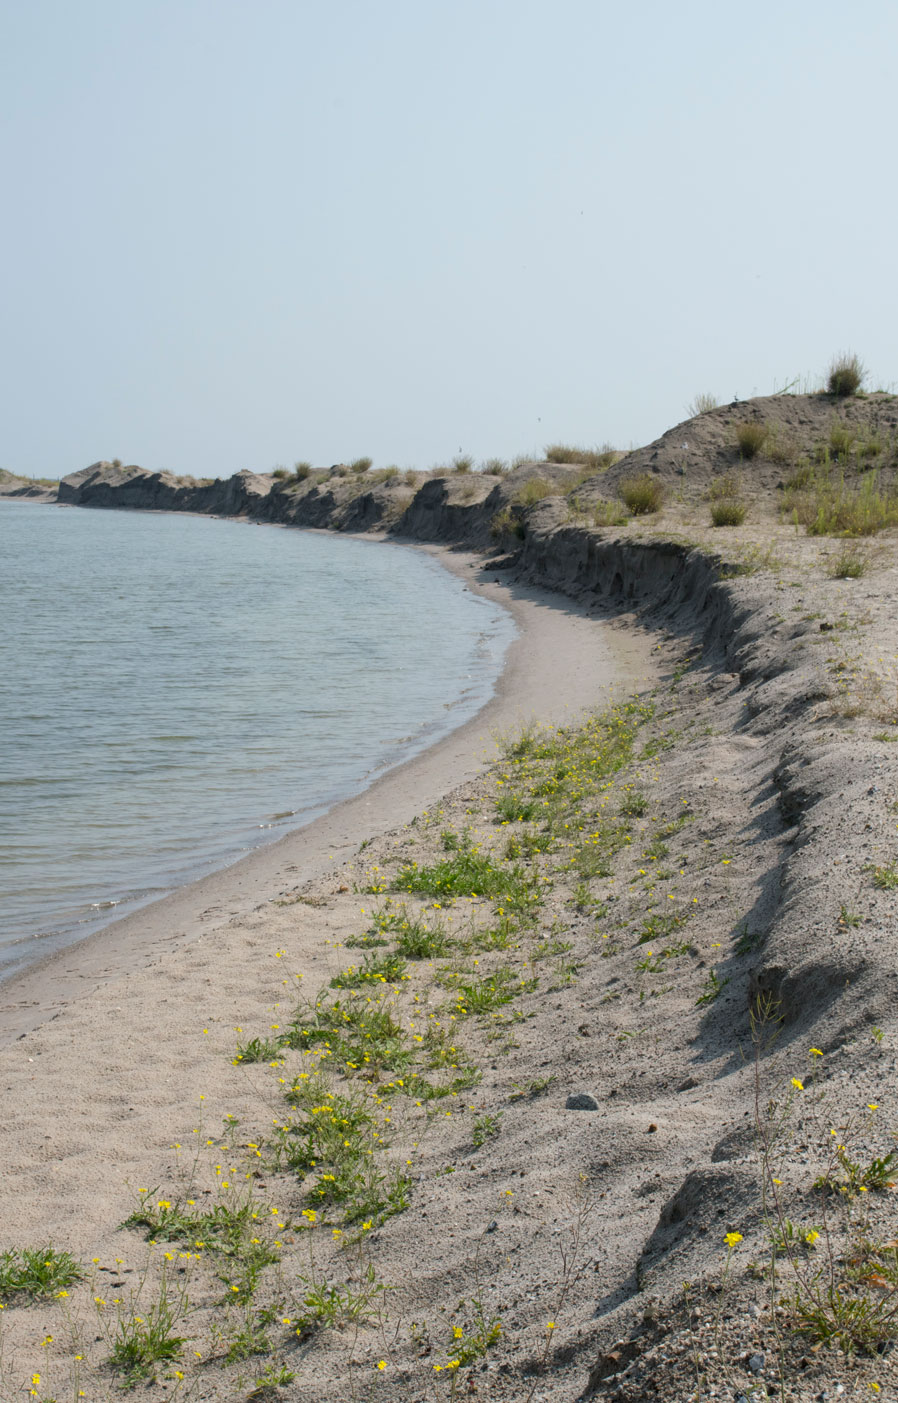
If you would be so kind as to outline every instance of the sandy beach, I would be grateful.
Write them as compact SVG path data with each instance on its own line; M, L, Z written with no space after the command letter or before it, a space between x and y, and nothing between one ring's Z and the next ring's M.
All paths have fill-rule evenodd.
M704 521L711 468L661 516L603 534L573 516L560 492L532 505L515 574L454 552L445 562L512 610L520 630L495 698L472 722L308 828L106 930L3 988L2 1246L70 1251L84 1273L42 1299L0 1296L1 1398L112 1399L132 1376L140 1398L393 1403L478 1396L502 1401L773 1396L897 1396L888 1322L895 1289L896 843L894 537L886 531L867 546L859 575L843 569L844 542L796 532L760 474L746 528L710 532ZM696 463L729 453L724 409L689 425ZM129 1376L122 1352L154 1329L173 1347ZM761 407L794 423L826 410L798 399ZM674 433L652 449L675 487L680 467ZM845 1308L861 1299L867 1324Z

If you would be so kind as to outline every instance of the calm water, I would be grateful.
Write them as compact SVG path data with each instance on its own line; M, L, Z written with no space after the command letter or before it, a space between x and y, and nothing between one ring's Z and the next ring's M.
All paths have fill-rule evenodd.
M508 614L474 595L427 556L398 546L197 517L83 510L0 501L0 557L6 584L0 650L0 963L1 975L310 818L469 718L489 696L514 629Z

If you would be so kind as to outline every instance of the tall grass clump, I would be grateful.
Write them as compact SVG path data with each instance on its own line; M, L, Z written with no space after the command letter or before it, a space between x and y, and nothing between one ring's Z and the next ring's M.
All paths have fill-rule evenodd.
M747 461L754 458L762 451L769 434L768 425L758 420L751 420L739 425L736 431L736 445L740 456Z
M713 480L708 492L712 525L717 526L737 526L743 523L746 512L746 507L741 494L740 484L735 478L728 475Z
M690 417L696 417L709 412L718 407L718 401L711 393L698 393L687 407L687 412Z
M514 498L515 503L525 507L531 506L549 496L557 493L558 489L555 485L543 478L531 478L516 491Z
M607 444L594 450L571 445L553 444L545 448L545 460L553 463L579 465L598 471L606 470L619 456L615 449Z
M862 385L866 371L856 354L842 353L834 359L830 366L827 381L827 392L839 399L855 395Z
M350 471L356 474L363 474L369 471L372 466L373 460L371 457L363 456L351 462L350 467Z
M621 479L618 488L619 496L633 516L654 513L660 510L664 497L664 489L661 481L647 473Z

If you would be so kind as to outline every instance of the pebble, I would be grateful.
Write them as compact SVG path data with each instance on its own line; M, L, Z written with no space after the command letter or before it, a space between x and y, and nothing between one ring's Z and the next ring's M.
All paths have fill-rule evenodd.
M748 1369L755 1374L759 1374L763 1371L765 1364L765 1357L761 1354L752 1354L748 1361Z
M571 1110L585 1110L594 1111L599 1109L599 1103L593 1096L588 1093L582 1092L577 1093L573 1093L567 1097L565 1105L566 1109Z

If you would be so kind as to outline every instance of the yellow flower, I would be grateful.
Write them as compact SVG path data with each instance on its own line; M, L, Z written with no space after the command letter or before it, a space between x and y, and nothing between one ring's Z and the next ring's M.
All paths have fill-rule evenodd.
M868 1103L868 1107L871 1111L875 1111L878 1107L878 1103Z
M813 1245L819 1237L819 1231L811 1229L805 1236L805 1240L808 1245Z
M813 1047L810 1050L810 1054L817 1057L822 1057L823 1053L820 1049Z
M805 1090L802 1082L799 1078L793 1077L791 1081L792 1086L799 1090Z
M725 1241L729 1247L733 1247L743 1240L742 1234L735 1232L730 1232L725 1235Z
M463 1337L463 1332L462 1328L458 1326L453 1326L453 1335L455 1339L459 1339Z
M552 1331L556 1328L554 1321L547 1321L547 1330Z
M386 1370L387 1366L386 1361L382 1359L378 1361L376 1368L381 1371Z

